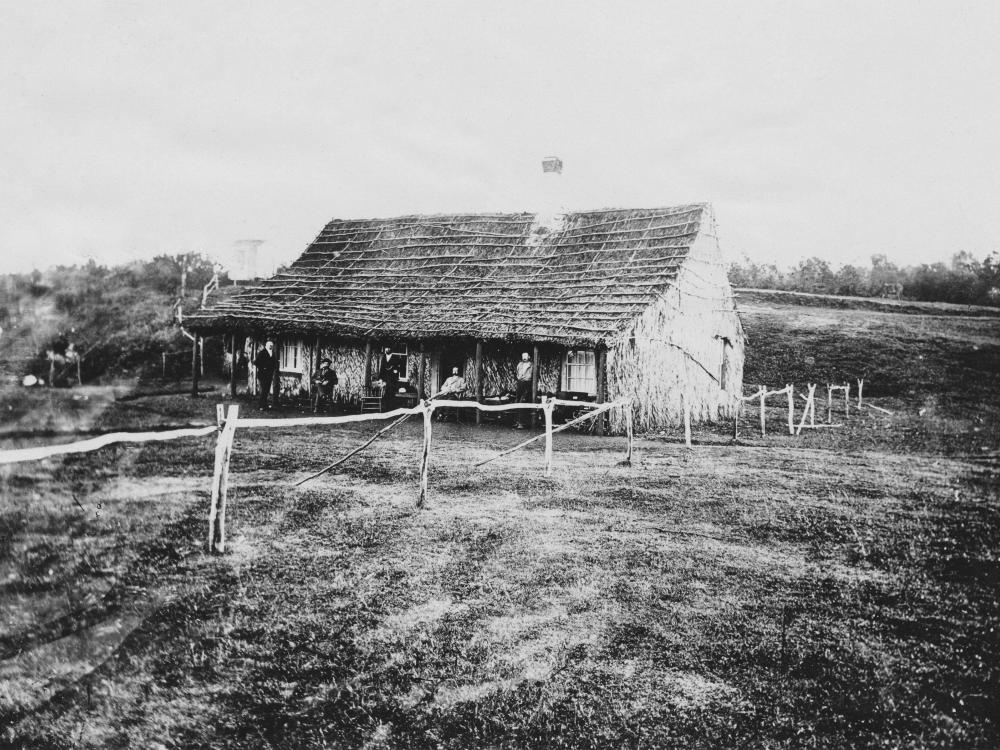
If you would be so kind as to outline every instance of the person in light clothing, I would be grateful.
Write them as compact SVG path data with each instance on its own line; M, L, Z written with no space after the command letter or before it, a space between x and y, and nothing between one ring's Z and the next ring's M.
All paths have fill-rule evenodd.
M459 396L468 388L465 379L460 376L458 367L453 367L451 376L446 379L436 397L439 398L445 398L449 396Z
M515 398L517 403L534 403L534 396L532 389L533 364L528 353L524 352L521 356L521 361L517 363L516 372L516 385ZM524 429L525 425L519 415L515 427L519 429Z

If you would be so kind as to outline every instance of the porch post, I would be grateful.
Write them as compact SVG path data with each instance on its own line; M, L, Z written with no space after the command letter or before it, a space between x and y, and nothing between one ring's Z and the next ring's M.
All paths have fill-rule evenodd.
M539 348L537 344L533 344L531 394L531 404L536 402L538 386L539 354ZM531 410L531 423L532 427L536 427L536 419L537 417L536 410Z
M282 341L280 337L276 336L274 338L275 365L272 377L272 384L271 384L273 400L273 406L277 407L279 402L280 390L280 366Z
M364 380L362 393L363 395L368 393L368 389L371 385L371 361L372 339L366 339L364 357Z
M556 390L557 394L563 390L562 376L563 372L563 366L566 356L566 347L561 347L560 358L556 372Z
M426 354L425 345L423 341L420 342L420 352L418 370L418 399L423 399L425 391L425 376Z
M606 381L606 349L602 346L597 348L596 355L597 360L596 365L596 403L601 404L605 403ZM602 436L606 434L605 424L606 414L599 415L598 434Z
M196 333L193 338L192 349L192 387L191 396L195 399L198 395L198 382L199 378L198 357L199 350L198 341L199 337Z
M478 339L476 343L475 358L476 386L476 397L477 403L482 403L484 390L483 381L483 342ZM476 425L480 424L482 417L482 411L476 408Z
M230 350L231 354L230 383L230 397L235 399L237 390L236 381L237 355L236 332L231 333Z

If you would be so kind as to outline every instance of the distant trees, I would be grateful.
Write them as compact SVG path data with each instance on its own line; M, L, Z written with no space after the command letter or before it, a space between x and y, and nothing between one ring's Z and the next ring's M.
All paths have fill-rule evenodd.
M817 257L802 260L796 266L783 270L772 264L757 264L748 259L731 267L729 275L731 283L736 287L763 288L814 293L877 297L888 294L894 296L893 292L901 286L901 298L923 301L939 301L966 304L1000 305L1000 253L993 253L981 262L965 250L952 255L951 261L901 267L892 262L883 254L873 255L869 266L844 265L834 270L827 261Z
M174 313L175 303L180 299L184 312L200 307L202 290L216 272L216 265L207 257L190 253L183 255L161 255L149 260L140 260L109 268L91 261L86 264L51 268L46 271L11 275L5 278L0 306L10 314L18 315L26 299L36 300L35 311L43 311L44 320L24 321L22 328L32 336L39 360L44 360L48 350L57 352L71 342L83 357L82 368L84 380L102 375L136 371L159 363L164 352L169 354L190 352L190 341L181 332Z

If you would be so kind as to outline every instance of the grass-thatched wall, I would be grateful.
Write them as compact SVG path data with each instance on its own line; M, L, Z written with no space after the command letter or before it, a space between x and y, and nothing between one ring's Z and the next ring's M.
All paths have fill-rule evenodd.
M712 421L732 413L737 395L742 395L742 373L746 337L734 309L732 296L714 235L705 234L698 249L679 270L677 283L625 329L610 345L607 358L609 400L625 397L633 399L636 430L651 430L679 424L683 418L683 403L689 404L693 421ZM617 410L610 417L612 431L621 432L624 428L622 416Z

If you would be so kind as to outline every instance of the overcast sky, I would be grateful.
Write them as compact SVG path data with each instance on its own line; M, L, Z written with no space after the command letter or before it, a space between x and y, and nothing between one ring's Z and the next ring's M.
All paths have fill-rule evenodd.
M564 159L560 201L569 209L664 206L700 201L713 202L727 253L786 264L816 254L837 264L883 253L902 263L933 262L963 249L981 256L1000 247L1000 2L524 2L191 3L171 2L7 2L0 11L0 272L96 258L100 263L193 250L222 256L239 239L260 238L275 261L296 257L329 219L472 211L532 211L546 202L540 160L551 153Z

